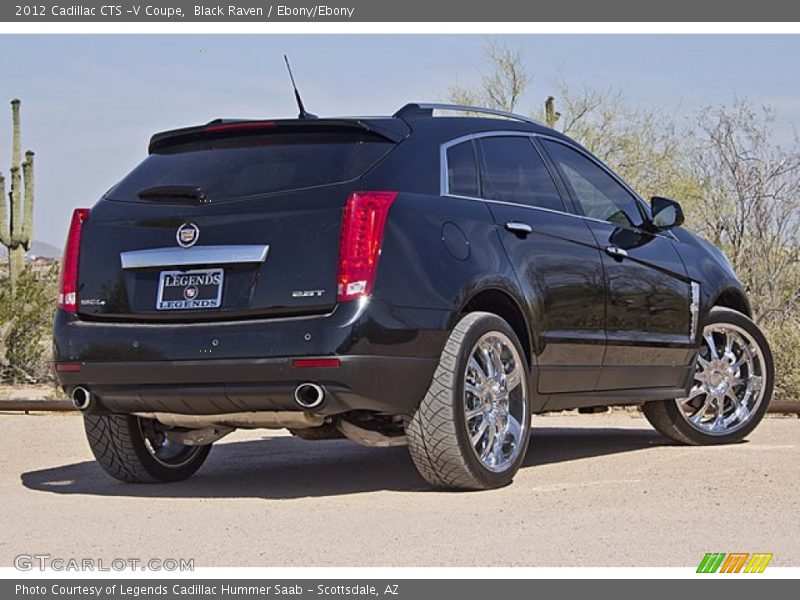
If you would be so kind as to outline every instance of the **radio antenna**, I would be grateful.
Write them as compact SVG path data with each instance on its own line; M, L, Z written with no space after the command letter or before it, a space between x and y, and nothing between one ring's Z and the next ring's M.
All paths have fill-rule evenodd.
M298 119L315 119L319 117L306 111L299 92L297 88L290 64L287 55L283 54L284 58L293 89L299 112Z

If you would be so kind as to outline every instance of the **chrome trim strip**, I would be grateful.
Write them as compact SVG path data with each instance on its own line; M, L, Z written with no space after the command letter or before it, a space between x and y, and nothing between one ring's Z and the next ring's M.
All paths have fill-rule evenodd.
M446 194L447 197L466 200L523 208L535 211L541 211L579 219L601 223L608 225L610 222L568 212L561 211L530 205L490 199L452 194Z
M700 284L692 280L690 284L691 292L690 317L691 317L690 334L690 339L692 340L696 339L698 326L699 316L700 294Z
M197 265L235 264L244 263L263 263L266 259L269 245L218 245L216 246L195 246L188 248L175 247L159 248L122 252L120 258L122 269L131 269L161 267L173 267Z
M489 199L451 194L445 196L453 198L473 201L489 203L523 208L535 211L540 211L579 219L594 222L601 223L607 225L613 225L613 223L606 221L569 212L561 211L535 206L524 204ZM660 233L655 233L654 235L665 237Z

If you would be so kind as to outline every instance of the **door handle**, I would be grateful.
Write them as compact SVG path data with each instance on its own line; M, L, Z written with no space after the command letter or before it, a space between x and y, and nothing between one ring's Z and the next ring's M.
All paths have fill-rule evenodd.
M628 252L625 250L616 246L607 246L605 249L606 253L612 257L618 260L622 260L624 258L628 257Z
M531 226L526 223L515 221L510 221L505 224L505 228L509 231L516 234L521 236L525 236L532 233L533 230Z

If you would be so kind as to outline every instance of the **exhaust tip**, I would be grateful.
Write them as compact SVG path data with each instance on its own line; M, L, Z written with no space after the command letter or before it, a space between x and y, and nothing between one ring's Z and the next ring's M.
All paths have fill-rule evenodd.
M88 409L92 403L92 394L88 389L82 386L77 386L72 390L71 397L73 405L79 410L84 411Z
M325 390L320 386L313 383L305 383L298 385L294 392L294 398L297 404L306 409L316 408L322 404L325 398Z

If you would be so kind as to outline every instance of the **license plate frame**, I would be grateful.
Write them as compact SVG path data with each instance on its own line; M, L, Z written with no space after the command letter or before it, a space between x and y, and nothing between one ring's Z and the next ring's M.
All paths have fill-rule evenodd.
M220 268L210 269L168 270L159 272L159 282L155 306L156 310L209 310L219 308L221 304L224 280L224 269Z

